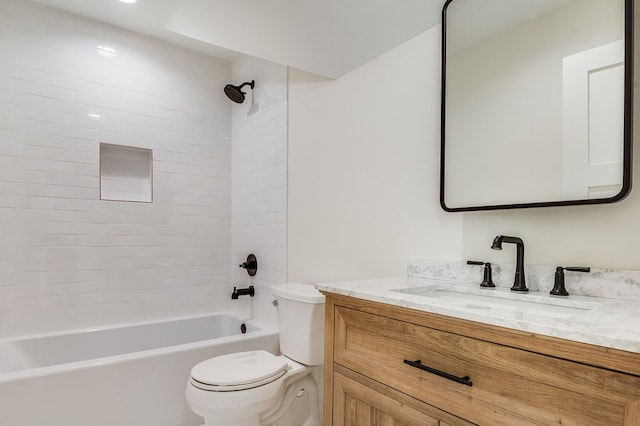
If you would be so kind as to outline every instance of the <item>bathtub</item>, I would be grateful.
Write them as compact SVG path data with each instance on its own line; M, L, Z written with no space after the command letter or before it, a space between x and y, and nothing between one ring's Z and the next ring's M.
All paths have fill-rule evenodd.
M219 314L175 319L168 321L139 323L116 327L23 337L0 340L0 425L15 426L181 426L200 425L203 420L191 413L185 402L184 392L190 370L198 362L218 355L245 350L264 349L276 354L278 349L278 334L275 328L250 321L244 321L230 314ZM245 323L246 333L241 332L241 325Z

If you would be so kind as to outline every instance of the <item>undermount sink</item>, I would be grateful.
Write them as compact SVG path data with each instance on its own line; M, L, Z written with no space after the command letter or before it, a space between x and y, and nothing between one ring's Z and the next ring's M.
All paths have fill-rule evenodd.
M477 292L460 291L427 287L416 287L396 289L391 291L419 296L431 299L433 304L446 307L461 308L467 311L475 311L489 315L518 319L551 318L557 319L566 318L587 312L601 305L600 303L579 301L571 299L564 300L540 294L517 294L496 290L477 290ZM478 294L478 292L487 291L487 294Z

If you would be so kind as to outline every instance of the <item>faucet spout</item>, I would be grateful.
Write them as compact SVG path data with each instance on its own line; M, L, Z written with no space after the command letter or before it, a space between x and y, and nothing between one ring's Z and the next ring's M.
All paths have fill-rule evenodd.
M516 245L516 269L514 279L514 283L511 289L512 291L527 292L528 290L525 283L524 260L524 243L522 239L518 237L498 235L494 239L491 248L495 250L502 250L502 243L511 243Z

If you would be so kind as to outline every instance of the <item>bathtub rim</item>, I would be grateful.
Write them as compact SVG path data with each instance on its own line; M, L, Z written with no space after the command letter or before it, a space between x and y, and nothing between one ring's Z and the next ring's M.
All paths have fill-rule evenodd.
M152 320L137 321L99 327L86 327L61 331L30 334L6 338L0 338L0 343L7 343L36 338L62 336L87 332L118 329L122 328L155 324L225 315L230 316L242 322L257 328L257 330L248 331L244 334L238 334L210 339L121 354L59 364L0 373L0 384L13 381L56 374L61 374L71 371L90 368L113 363L120 363L143 358L160 356L167 353L182 352L213 346L217 346L253 337L257 338L278 335L278 328L265 322L249 319L245 319L235 311L217 311L204 314L188 315Z

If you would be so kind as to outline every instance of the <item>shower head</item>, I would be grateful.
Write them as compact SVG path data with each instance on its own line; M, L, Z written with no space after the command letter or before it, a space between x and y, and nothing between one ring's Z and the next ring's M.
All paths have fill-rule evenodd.
M248 84L252 90L255 86L255 81L253 80L250 82L245 82L239 86L231 85L233 84L228 84L224 87L224 91L227 97L234 102L240 104L244 102L246 93L242 91L242 88Z

